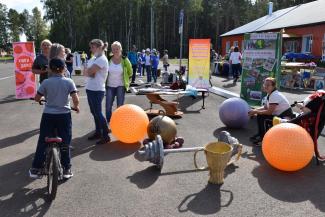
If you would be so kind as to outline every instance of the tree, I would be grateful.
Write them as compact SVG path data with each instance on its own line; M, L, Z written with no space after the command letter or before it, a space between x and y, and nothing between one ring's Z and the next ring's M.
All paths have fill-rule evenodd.
M20 16L20 22L22 28L23 28L25 35L26 33L27 39L28 41L32 41L34 38L32 32L32 25L31 27L32 19L33 17L29 14L28 10L25 9L19 16Z
M16 10L12 9L9 9L8 16L8 24L10 32L9 33L10 37L10 41L13 42L19 41L20 27L20 19L19 14Z
M36 7L32 10L31 24L30 29L31 36L34 41L36 46L35 47L37 48L39 44L40 46L41 41L48 37L48 30L46 24L46 23L42 18L40 10Z
M8 27L7 11L7 7L3 4L0 3L0 48L3 49L7 50L8 40L9 39L7 25Z

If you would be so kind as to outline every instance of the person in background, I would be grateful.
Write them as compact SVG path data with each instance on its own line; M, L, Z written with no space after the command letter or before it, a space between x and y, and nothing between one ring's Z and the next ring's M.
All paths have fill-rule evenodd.
M143 48L141 55L141 59L142 71L142 75L140 73L140 77L141 76L145 76L145 71L146 67L145 62L146 53L144 49Z
M155 84L157 81L157 73L159 62L159 57L157 51L154 50L152 55L151 56L151 64L152 68L151 66L152 76Z
M128 52L127 56L129 60L131 63L133 71L132 78L132 79L131 83L135 83L136 74L137 68L137 49L135 45L132 46L132 51Z
M132 66L128 58L122 55L122 46L120 42L116 41L111 45L111 49L113 54L109 61L109 65L108 76L106 83L106 118L109 125L112 113L112 108L116 96L117 99L117 107L123 106L125 98L125 93L129 88L130 83L130 79L132 76Z
M151 70L151 59L150 50L148 47L145 52L145 65L147 76L147 83L150 83L152 79Z
M48 58L49 60L58 58L64 61L65 61L66 57L65 48L64 46L58 43L53 43L51 47ZM70 73L66 67L65 69L65 74L64 72L65 77L71 78L70 77ZM49 73L49 76L52 75L50 71Z
M240 52L238 47L235 47L233 52L231 52L230 57L229 59L233 75L233 83L236 83L239 78L241 66L241 62L242 56Z
M67 67L67 71L68 70L70 74L70 79L73 71L73 54L72 54L70 49L68 48L65 49L66 57L65 62Z
M88 138L88 140L99 140L95 143L99 145L110 142L110 138L108 134L109 133L107 123L105 118L102 112L102 102L104 98L105 92L105 82L107 78L108 70L108 62L107 58L104 53L109 43L103 43L103 41L99 39L93 39L89 44L92 54L95 56L89 60L87 65L84 71L84 75L86 76L86 91L89 107L94 119L95 125L95 133Z
M142 65L141 61L142 63L141 52L137 52L137 56L138 70L139 75L141 78L142 72Z
M50 49L52 45L51 41L50 41L47 39L46 39L41 42L41 54L37 56L33 63L32 67L32 71L34 74L38 74L40 75L40 79L39 82L41 83L46 79L48 78L48 64L49 62L48 57Z
M69 96L72 97L74 109L79 113L79 100L75 83L69 78L64 77L65 67L65 62L61 59L51 59L49 63L49 68L52 74L52 76L42 82L35 97L35 101L39 102L44 96L46 101L40 125L40 132L36 150L34 159L32 164L32 168L28 171L31 178L38 178L42 175L41 173L45 163L47 145L45 141L46 137L58 137L62 138L62 144L60 144L61 156L61 160L63 168L63 177L67 179L71 178L73 174L71 171L71 165L70 146L72 135L72 130L71 109L69 100Z
M260 146L263 138L265 134L269 128L268 122L272 123L273 116L276 116L281 118L286 117L293 117L293 112L288 100L284 95L277 90L276 86L276 82L275 78L269 77L265 79L263 85L264 89L267 94L266 101L265 105L259 108L249 111L249 116L257 116L258 133L250 138L251 141L255 143L255 145Z
M163 66L166 72L168 72L169 63L168 50L164 50L164 56L162 58Z

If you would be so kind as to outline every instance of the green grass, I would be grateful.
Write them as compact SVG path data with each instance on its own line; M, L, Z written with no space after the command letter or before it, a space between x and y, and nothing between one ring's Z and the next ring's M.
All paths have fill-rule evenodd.
M169 63L174 65L178 65L179 63L179 59L169 59ZM188 59L182 59L182 65L188 65Z
M13 57L0 57L0 61L9 60L13 60Z

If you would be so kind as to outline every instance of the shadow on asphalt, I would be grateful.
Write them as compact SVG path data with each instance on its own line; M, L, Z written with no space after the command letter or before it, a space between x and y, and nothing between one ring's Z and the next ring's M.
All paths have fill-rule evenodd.
M90 154L90 158L96 161L110 161L123 158L128 156L136 152L140 148L141 144L140 142L131 144L125 144L119 141L116 141L103 145L96 146Z
M34 154L30 154L24 158L9 163L4 165L0 166L0 208L1 212L0 216L6 216L10 217L17 216L44 216L51 205L46 199L46 187L39 189L29 189L27 186L34 181L43 182L45 187L46 185L45 177L41 180L37 180L31 179L28 175L28 171L31 166L33 160ZM72 157L74 157L90 151L96 147L93 142L87 140L88 134L72 140L72 145L74 146L74 150L72 150ZM35 129L14 137L9 137L1 140L0 143L6 146L1 145L0 149L5 147L23 142L30 137L39 133L38 129Z
M50 204L46 202L46 188L38 189L30 189L25 187L35 180L29 178L28 174L28 170L31 164L33 158L33 154L26 157L13 162L7 164L0 167L0 172L1 176L0 183L0 204L1 216L42 216L46 213L50 206Z
M183 96L179 98L179 106L178 106L181 111L185 114L196 113L200 113L200 112L202 109L202 100L203 100L201 95L199 93L199 95L195 97ZM200 107L198 110L188 110L188 108L197 103L200 102L201 102ZM207 97L206 95L205 100L207 100L208 95Z
M314 204L315 208L321 211L321 212L325 212L325 190L324 186L325 174L324 172L325 166L321 165L317 166L313 160L305 169L292 173L282 172L273 168L265 163L255 168L252 172L253 176L256 177L259 185L263 191L272 197L278 200L287 202L296 203L307 201L307 200Z
M0 105L3 104L4 104L15 102L24 100L22 99L17 99L16 100L15 95L9 95L0 100Z
M158 180L159 176L179 175L180 174L193 173L204 172L208 171L208 169L202 170L198 170L194 169L190 170L178 171L166 172L162 173L160 169L159 169L155 166L150 166L143 170L135 173L131 176L128 176L127 179L129 179L131 183L135 184L138 188L143 189L147 188L151 186ZM230 174L234 172L238 167L234 165L229 165L225 170L225 178Z
M221 87L226 88L231 88L236 86L238 84L236 83L231 83L224 85Z
M28 131L15 136L8 137L6 138L0 139L0 149L1 149L14 145L19 144L23 142L31 137L36 135L39 134L39 129L34 129L29 131Z
M220 211L221 207L227 207L232 203L233 199L233 193L229 190L227 190L221 189L221 185L206 184L208 185L198 193L191 194L185 197L181 202L178 207L178 211L182 213L190 211L197 214L204 215L214 214ZM223 201L227 201L223 204L222 203Z

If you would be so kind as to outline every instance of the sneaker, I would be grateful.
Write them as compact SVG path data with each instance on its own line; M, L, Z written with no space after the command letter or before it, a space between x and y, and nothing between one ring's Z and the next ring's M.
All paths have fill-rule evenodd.
M94 133L93 135L88 137L88 140L96 140L101 138L100 134Z
M109 136L107 139L105 139L103 138L96 142L97 145L101 145L109 143L111 140Z
M71 179L69 178L73 177L73 173L72 173L71 169L64 169L63 173L63 177L66 179Z
M30 178L38 179L42 178L42 176L41 169L34 168L30 168L29 170L29 174Z

